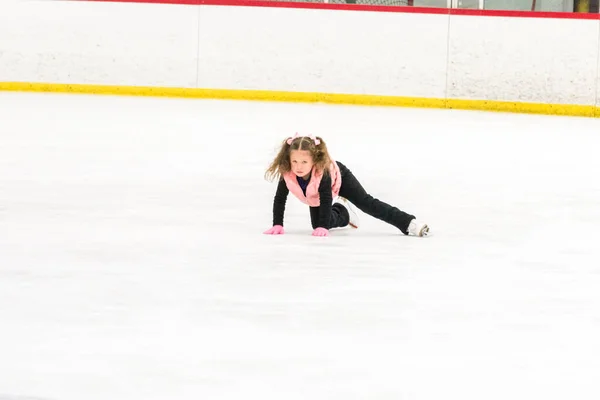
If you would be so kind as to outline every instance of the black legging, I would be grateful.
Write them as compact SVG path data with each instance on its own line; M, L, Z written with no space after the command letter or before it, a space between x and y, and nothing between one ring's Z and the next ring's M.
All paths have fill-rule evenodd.
M367 214L392 225L401 230L404 234L408 234L408 226L411 220L415 217L373 197L367 193L360 183L350 170L340 162L337 162L342 176L342 184L340 189L339 196L344 197L362 211ZM330 226L330 228L343 227L348 225L349 219L348 213L344 207L338 204L334 204L332 208ZM310 207L310 211L311 221L313 228L317 227L319 212L319 207Z

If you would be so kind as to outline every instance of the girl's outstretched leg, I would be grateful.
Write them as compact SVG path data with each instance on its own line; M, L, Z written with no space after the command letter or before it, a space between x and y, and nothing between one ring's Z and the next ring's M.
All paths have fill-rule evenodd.
M416 217L375 198L368 194L357 179L347 167L338 162L342 176L342 184L339 195L347 199L362 211L367 214L392 225L398 228L405 234L409 234L408 228L410 223Z

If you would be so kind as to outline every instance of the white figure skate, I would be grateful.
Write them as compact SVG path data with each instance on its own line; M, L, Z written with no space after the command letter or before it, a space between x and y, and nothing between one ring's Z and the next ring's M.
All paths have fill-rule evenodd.
M410 235L417 236L421 237L430 235L429 234L429 228L427 224L417 222L414 218L410 223L408 227L408 231Z
M359 220L358 215L353 205L346 198L339 196L334 203L337 203L341 205L347 209L349 214L349 226L356 229L359 225Z

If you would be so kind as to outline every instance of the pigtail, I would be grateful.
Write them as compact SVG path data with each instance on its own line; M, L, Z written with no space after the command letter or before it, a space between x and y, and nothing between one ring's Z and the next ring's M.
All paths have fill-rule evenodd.
M313 160L318 169L325 175L329 174L329 169L332 161L327 148L325 141L320 137L316 137L319 144L314 146Z
M286 139L282 143L278 152L278 153L267 169L264 176L267 181L272 181L277 180L282 177L283 173L291 169L289 157L290 145Z

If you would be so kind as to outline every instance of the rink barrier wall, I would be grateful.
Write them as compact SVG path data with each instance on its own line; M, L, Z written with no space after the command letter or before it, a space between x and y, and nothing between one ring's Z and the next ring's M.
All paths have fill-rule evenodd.
M597 14L502 12L302 3L178 0L113 2L104 0L91 2L48 2L19 4L8 13L0 12L0 91L47 92L224 99L442 108L598 117L600 18ZM105 18L111 18L111 30L106 29ZM409 38L390 42L389 37ZM353 29L358 25L374 29ZM131 19L137 21L132 30Z

